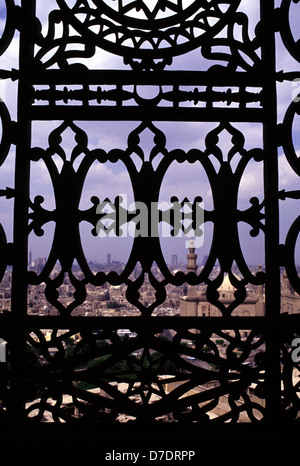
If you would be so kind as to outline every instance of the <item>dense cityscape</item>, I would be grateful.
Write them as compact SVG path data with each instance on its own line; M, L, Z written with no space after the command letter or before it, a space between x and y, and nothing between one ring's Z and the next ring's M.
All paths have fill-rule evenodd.
M126 284L115 286L106 283L100 287L96 287L90 284L86 285L87 297L86 301L75 309L72 315L95 316L110 316L139 315L139 311L127 301L125 294L126 294ZM57 314L57 310L48 302L45 296L45 283L37 285L29 285L28 294L28 314L51 315ZM155 314L166 315L176 315L179 311L179 301L186 289L185 285L179 287L168 284L167 291L167 298L163 305L158 306ZM0 286L0 312L6 310L10 310L11 286L11 276L12 272L8 268ZM113 271L121 274L125 264L111 259L111 254L107 253L107 263L99 263L95 261L90 261L89 266L92 272L95 273L102 271L106 273ZM66 307L69 303L73 301L73 294L75 290L66 274L63 284L59 288L59 301ZM140 301L147 306L154 298L155 291L150 284L146 276L145 281L139 291L141 296ZM46 258L39 257L34 260L30 259L29 266L29 270L34 271L39 275L46 263ZM171 271L186 269L186 265L177 261L177 256L173 254L172 259ZM83 273L76 264L73 269L74 276L79 280L83 278ZM54 268L50 277L51 278L55 277L61 270L58 263ZM140 274L140 270L137 266L132 275L133 280ZM159 269L154 267L153 273L158 277L160 273Z
M259 355L265 351L265 343L260 335L250 335L249 330L240 330L240 347L231 346L237 337L231 330L213 334L210 343L201 347L202 358L195 357L197 352L197 330L193 330L190 337L182 341L184 350L181 355L182 365L187 364L186 369L180 368L181 376L193 366L203 369L210 375L209 379L190 389L186 395L194 395L217 388L219 384L218 378L219 368L210 359L209 355L214 345L216 361L225 361L233 351L239 357L247 347L247 340L251 339L253 347L246 359L241 364L245 366L256 367ZM126 285L113 286L106 282L101 286L86 285L87 296L86 301L75 309L71 315L90 316L140 316L140 311L126 300ZM180 286L168 285L166 301L155 309L153 316L220 316L220 311L208 302L204 285L194 286L184 284ZM128 392L131 382L136 390L133 399L137 404L141 403L138 378L139 370L154 370L156 360L160 360L159 352L151 349L145 359L145 351L142 347L134 350L130 357L137 367L132 374L128 373L128 362L126 358L113 365L110 372L104 371L102 376L120 392L124 394ZM234 315L254 316L263 315L265 310L264 287L248 284L246 297L243 304L237 307ZM58 310L48 302L45 296L45 283L28 287L28 315L58 315ZM165 394L169 394L185 381L178 382L174 378L179 369L166 359L158 374L152 373L154 383L161 383ZM300 313L300 298L291 287L283 268L282 273L282 285L281 312ZM207 260L206 256L197 265L197 254L192 246L187 255L186 263L179 262L176 253L171 256L170 270L174 273L180 270L185 272L201 270ZM46 343L44 350L30 348L34 353L38 365L42 366L49 363L48 359L54 357L59 348L54 345L56 332L43 329L43 333ZM11 270L7 270L0 287L0 312L10 311ZM114 271L121 273L125 265L118 261L113 260L109 252L106 263L89 262L89 266L93 273ZM66 308L74 299L74 289L66 273L63 284L59 288L59 300ZM219 289L220 303L227 305L234 300L234 288L226 275ZM256 413L257 419L261 419L265 403L264 398L258 395L256 383L246 388L246 396L259 407ZM155 291L147 277L139 290L140 300L145 306L155 301ZM208 411L209 418L215 418L229 413L228 394L223 394L215 407ZM82 413L74 404L72 396L65 394L62 400L62 412L67 412L76 418L81 417ZM108 396L105 390L84 381L77 381L76 388L104 397ZM72 355L83 336L75 332L70 339L64 341L64 350L66 354ZM37 258L33 261L30 253L28 269L40 274L46 264L46 258ZM34 418L40 415L38 407L39 399L37 393L26 405L29 412L29 417ZM117 329L119 339L134 339L137 335L128 329ZM99 357L94 360L88 361L80 369L88 370L94 364L101 364L106 356ZM243 399L236 401L241 410L239 422L249 422L248 414L243 411ZM176 332L171 329L165 331L157 337L173 341ZM51 410L44 410L43 422L53 422ZM119 413L118 422L127 422L133 419L130 415ZM84 278L81 270L75 266L72 272L80 281ZM176 421L173 415L165 415L161 418L163 422L172 422ZM141 269L137 268L133 271L131 279L135 280L141 274ZM58 263L50 278L57 276L62 271ZM151 404L161 398L155 391L151 397ZM217 277L220 272L219 267L215 267L210 277ZM293 383L298 383L299 375L294 369L293 374ZM260 265L250 267L253 274L262 269ZM32 332L31 336L40 346L40 337ZM154 267L153 274L160 279L160 270ZM64 339L64 329L58 331L58 337ZM110 410L104 407L101 413L109 416ZM48 406L54 405L56 400L48 399ZM108 341L99 341L103 346L108 345ZM184 414L193 415L190 408ZM236 268L233 272L237 277L239 272ZM117 378L119 373L123 374L122 379ZM231 376L235 377L234 369Z
M127 284L115 286L106 283L97 287L87 283L86 287L87 297L84 303L75 308L71 315L92 316L129 316L140 315L139 310L126 299ZM186 284L179 286L169 284L166 288L167 294L165 302L157 306L153 315L164 316L187 315L181 312L181 305L186 296L190 293ZM28 285L28 315L58 315L57 309L49 303L45 296L45 282L37 285ZM282 312L294 313L300 310L300 300L285 278L284 270L282 270ZM11 282L12 270L8 267L0 285L0 312L9 311L11 306ZM120 274L126 265L121 262L113 259L109 252L106 263L100 263L91 260L88 265L93 273L114 271ZM74 294L75 289L71 283L68 274L65 274L63 284L58 288L59 296L59 302L66 308L74 299ZM140 296L139 301L146 307L155 301L155 290L150 283L147 274L145 274L144 282L139 290ZM172 254L169 268L172 273L179 271L188 272L188 261L184 262L178 261L177 254ZM28 269L40 274L46 263L46 257L38 257L33 260L30 252ZM73 268L73 275L80 280L84 279L82 271L76 264ZM247 288L248 298L258 292L258 286L248 284ZM206 286L200 285L197 289L196 294L206 300L205 294ZM137 265L130 278L134 281L141 274L141 268ZM59 274L61 270L60 265L56 264L50 276L51 279ZM163 278L159 269L156 265L151 270L157 279ZM210 278L216 277L221 270L216 265ZM251 270L254 274L260 269L261 265L252 265ZM207 256L197 266L198 271L204 266ZM237 269L232 272L239 276L239 272Z

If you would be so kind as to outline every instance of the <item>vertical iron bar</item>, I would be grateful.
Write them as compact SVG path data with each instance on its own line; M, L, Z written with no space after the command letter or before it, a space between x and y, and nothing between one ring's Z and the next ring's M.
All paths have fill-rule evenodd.
M265 307L266 319L273 323L268 330L266 337L266 420L271 426L275 426L280 417L280 363L279 324L281 292L280 287L280 270L278 257L279 247L279 216L278 193L278 159L276 135L277 121L276 63L275 48L274 7L274 0L261 0L262 38L262 54L263 72L265 79L264 98L265 118L263 128L263 140L265 153L264 170L266 230L265 231L265 256L266 274Z
M30 83L32 71L33 44L32 33L32 19L35 14L35 0L22 0L21 6L22 20L20 27L19 66L20 72L18 92L18 131L16 151L15 182L14 229L13 233L14 251L14 259L12 277L12 289L11 310L14 322L11 351L11 421L20 424L24 419L24 414L26 383L26 371L25 367L26 349L26 338L24 321L27 311L27 284L26 276L28 259L27 248L27 234L29 186L29 175L30 163L28 159L28 152L31 142L31 123L29 118L31 101L30 94Z

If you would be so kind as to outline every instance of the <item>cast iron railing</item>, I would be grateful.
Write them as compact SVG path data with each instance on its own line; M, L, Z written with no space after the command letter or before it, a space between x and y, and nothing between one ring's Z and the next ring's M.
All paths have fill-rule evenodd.
M6 20L0 43L2 57L1 78L17 83L17 118L14 122L4 101L0 105L2 127L1 166L15 147L15 186L2 189L1 196L14 200L13 240L9 243L5 231L1 229L1 277L11 268L11 310L0 315L0 335L7 344L7 360L1 364L1 416L4 422L60 421L119 422L124 415L133 420L206 423L241 422L277 422L283 419L297 420L299 401L293 375L299 364L292 359L293 343L299 329L299 316L281 314L280 268L284 267L295 293L300 291L295 255L299 230L299 216L291 226L283 245L279 238L279 201L299 198L299 191L279 190L278 151L281 147L294 174L300 174L299 161L293 141L293 125L300 108L297 96L289 105L282 123L277 117L277 82L297 81L300 76L298 69L287 72L276 69L276 35L281 37L288 52L299 62L299 48L289 23L290 0L282 0L279 6L271 0L256 2L257 25L250 34L246 7L253 10L254 6L240 0L156 1L57 0L42 20L35 11L42 12L43 0L5 0ZM213 225L210 249L204 267L197 272L173 271L168 265L162 249L160 236L151 234L149 221L143 234L134 236L128 260L121 271L93 271L85 255L80 227L84 221L90 225L89 235L114 231L116 243L128 221L134 221L139 228L135 213L122 206L122 199L99 198L96 191L85 210L80 205L87 177L98 165L121 162L129 175L134 200L148 207L159 202L160 188L172 163L197 163L207 175L212 195L213 209L202 209L203 188L199 181L197 197L191 201L189 218L196 239L201 236L203 224ZM221 311L219 317L160 317L152 314L166 300L168 285L185 285L206 285L207 301ZM76 316L76 309L87 300L91 286L100 291L106 284L126 286L126 300L138 311L135 317ZM212 123L201 144L193 149L172 148L160 122ZM90 142L89 122L111 122L135 122L127 134L127 146L109 149ZM253 272L241 247L239 229L241 223L250 226L252 237L263 236L265 269ZM39 271L28 269L28 237L43 237L45 226L55 224L47 259ZM251 198L243 211L238 204L240 185L245 171L250 164L261 167L263 174L263 195ZM265 315L244 317L233 315L246 300L248 286L264 287ZM45 208L43 196L31 197L31 171L41 165L51 179L53 209ZM32 315L28 309L28 288L42 286L53 315ZM19 37L19 69L6 69L4 57L14 37ZM176 212L181 212L183 200L174 192L169 201L171 229L184 230L183 224L176 224ZM224 305L218 292L226 274L235 290L234 298L228 307ZM51 122L43 146L32 142L33 126L45 122ZM107 215L98 205L103 201L121 205L110 229L105 222ZM252 124L261 127L261 140L251 146L247 140L247 130ZM69 302L63 304L58 293L66 278L73 288ZM146 281L155 293L153 302L145 304L139 291ZM101 68L106 54L121 58L108 69ZM66 150L62 142L66 131L73 134L74 146ZM151 133L152 147L144 147L141 141L144 132ZM224 132L230 137L231 147L226 151L220 141ZM130 329L131 338L123 338L117 330ZM186 64L177 69L178 59L187 55ZM157 210L159 224L166 212ZM92 66L99 50L105 51ZM181 138L185 147L186 134L182 131ZM223 340L223 353L216 340ZM74 262L81 273L74 273ZM139 274L133 274L139 264Z

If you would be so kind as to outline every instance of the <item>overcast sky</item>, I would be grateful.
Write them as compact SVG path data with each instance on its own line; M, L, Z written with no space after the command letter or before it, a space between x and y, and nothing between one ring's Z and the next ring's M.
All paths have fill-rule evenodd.
M209 210L213 208L212 198L208 179L200 163L191 164L174 162L169 169L163 182L160 195L160 201L169 201L170 197L176 195L180 201L186 196L192 201L197 194L203 197L205 208ZM90 196L98 196L101 200L107 197L112 200L119 194L127 194L129 201L132 194L129 177L122 162L102 164L95 163L87 176L80 207L84 209L91 206ZM138 126L139 122L108 122L87 123L77 122L79 126L87 132L89 149L102 148L107 151L115 148L126 149L128 134ZM165 132L167 140L166 147L169 151L180 148L186 151L193 148L205 150L205 135L218 125L214 123L179 123L157 122L155 126ZM106 263L106 254L110 252L113 260L126 261L129 255L132 238L96 238L91 236L91 224L81 224L83 246L88 259ZM239 203L238 208L243 209L250 207L249 199L254 196L263 201L263 164L251 161L246 169L241 181ZM32 164L31 181L31 200L37 195L45 196L44 207L51 210L55 208L50 178L42 161ZM240 237L243 250L249 264L264 263L263 246L263 234L253 239L249 234L250 226L240 224ZM278 149L278 158L280 173L280 189L291 190L299 189L298 177L289 166L281 148ZM281 217L280 232L282 243L292 222L299 214L299 200L281 202L280 213ZM177 57L169 69L207 69L213 63L202 59L198 49L184 57ZM88 60L88 67L110 69L129 68L123 64L120 57L113 56L98 49L94 57ZM239 124L233 125L245 134L245 149L262 147L262 129L260 124ZM30 242L33 258L48 255L54 226L49 224L45 228L45 236L40 238L31 235ZM179 260L186 260L185 237L180 238L168 238L161 243L167 264L171 262L171 254L178 254ZM47 147L48 134L60 124L57 122L34 122L32 146ZM282 121L286 108L294 95L297 83L278 84L278 122ZM10 110L12 119L17 120L16 105L16 97L17 83L0 81L0 95ZM0 169L0 189L14 186L14 149ZM277 70L298 70L299 66L285 50L277 33ZM5 228L8 240L12 241L12 216L13 200L0 199L1 222ZM0 60L0 69L18 68L18 34L15 39ZM241 9L250 15L249 35L253 37L257 16L259 0L241 0ZM43 26L43 34L47 33L48 28L47 24L48 14L56 3L54 0L41 1L37 0L38 14ZM204 232L204 245L197 250L200 264L205 255L209 253L212 229L210 224L206 224ZM299 12L300 6L293 4L291 11L293 30L296 40L300 29L296 18L300 18ZM68 129L63 136L63 142L66 153L70 150L74 141L74 133ZM153 142L153 135L149 131L144 134L144 151L147 152ZM294 140L296 151L300 154L299 124L294 127ZM4 0L0 0L0 35L2 33L5 16ZM227 135L223 133L220 137L224 154L230 141ZM157 89L147 90L154 95ZM59 25L56 33L60 33ZM300 247L298 239L298 252Z

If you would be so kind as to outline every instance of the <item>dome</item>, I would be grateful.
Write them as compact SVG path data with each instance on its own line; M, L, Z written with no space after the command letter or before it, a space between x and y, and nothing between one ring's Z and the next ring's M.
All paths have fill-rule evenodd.
M222 283L218 289L220 291L232 291L232 292L236 291L236 289L232 284L230 281L228 274L226 274L224 278ZM234 275L236 279L237 278L238 280L238 277Z

